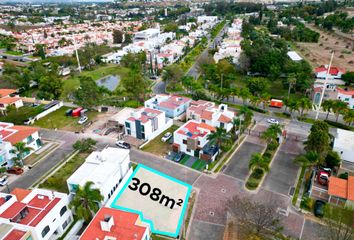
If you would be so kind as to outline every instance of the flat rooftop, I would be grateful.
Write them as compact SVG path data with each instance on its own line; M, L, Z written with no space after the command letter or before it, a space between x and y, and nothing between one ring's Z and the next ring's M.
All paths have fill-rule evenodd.
M185 212L188 203L189 197L192 187L185 183L155 170L140 164L135 170L123 187L117 194L111 204L111 207L121 210L139 214L143 222L149 224L152 232L158 234L174 237L178 236L182 225Z
M346 130L341 129L337 129L337 133L335 137L334 146L335 147L346 149L349 149L354 151L354 140L353 142L354 136L354 132Z

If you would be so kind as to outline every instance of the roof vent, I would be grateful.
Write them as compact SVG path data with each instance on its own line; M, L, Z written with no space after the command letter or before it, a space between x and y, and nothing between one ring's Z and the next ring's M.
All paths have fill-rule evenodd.
M38 199L43 200L44 198L44 196L42 195L38 195Z
M100 222L102 232L103 231L110 232L111 228L114 224L114 221L113 216L107 215L105 215L104 220Z

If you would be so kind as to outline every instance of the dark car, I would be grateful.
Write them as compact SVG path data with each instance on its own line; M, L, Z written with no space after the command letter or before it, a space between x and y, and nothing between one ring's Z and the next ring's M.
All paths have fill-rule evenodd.
M11 174L14 174L19 175L23 173L24 171L22 168L18 167L12 167L8 169L7 172Z
M326 204L325 202L320 200L316 200L314 206L314 214L316 217L320 217L320 218L324 216L324 207Z
M183 158L185 155L184 153L178 153L174 158L173 160L176 162L180 162Z

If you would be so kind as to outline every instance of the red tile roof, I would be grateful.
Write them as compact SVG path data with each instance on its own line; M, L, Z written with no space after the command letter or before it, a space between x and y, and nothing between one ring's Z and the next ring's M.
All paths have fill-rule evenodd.
M139 217L139 215L134 213L126 212L120 210L103 207L99 210L94 218L81 236L79 240L88 240L97 239L102 240L109 236L117 239L132 240L141 240L143 237L147 227L140 226L136 224ZM105 231L102 231L101 227L100 222L104 220L107 215L113 217L114 223L109 232Z
M20 213L26 206L26 204L21 202L15 202L10 206L2 213L0 215L1 218L10 219L11 219Z
M11 104L16 102L20 100L21 100L21 98L13 97L6 97L4 98L0 98L0 104Z
M27 232L23 231L17 229L13 229L5 238L2 239L5 240L20 240L26 233Z
M338 87L336 88L338 92L342 94L354 96L354 90L345 90Z
M345 69L343 69L335 67L331 67L329 73L329 74L333 75L337 75L339 72L344 73L345 73ZM323 66L320 67L316 68L315 67L315 72L317 73L322 72L326 72L328 68L327 68Z
M30 192L31 194L31 190L24 189L20 188L16 188L12 190L10 194L15 195L18 201L22 201Z
M333 195L339 197L353 201L354 201L354 176L350 176L349 175L348 180L342 179L332 176L329 178L328 193L329 195Z
M193 121L189 121L178 130L177 133L184 135L186 135L190 138L204 137L207 133L201 133L201 129L203 129L211 131L214 131L217 130L213 127L205 123L200 123ZM190 135L187 135L188 134Z
M0 89L0 97L4 97L14 93L17 91L14 89Z
M212 118L213 112L212 112L205 110L203 111L202 112L200 117L203 119L208 120L212 120Z
M226 123L230 123L231 122L231 118L228 117L222 114L221 114L218 120L220 122Z
M33 134L34 133L39 131L39 128L26 126L19 126L16 125L5 129L4 128L2 132L6 131L7 129L12 130L17 130L12 132L14 133L4 137L4 133L3 136L3 140L9 142L13 143L11 144L15 144L18 142L22 141Z

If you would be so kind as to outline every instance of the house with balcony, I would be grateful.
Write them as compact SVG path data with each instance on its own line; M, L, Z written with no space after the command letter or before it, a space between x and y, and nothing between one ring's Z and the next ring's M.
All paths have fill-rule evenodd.
M201 100L196 101L192 101L189 108L187 110L187 119L191 119L205 123L216 128L222 128L229 132L233 126L232 121L235 116L235 112L228 110L228 106L225 104L221 104L217 106L214 102L212 102Z
M125 120L125 134L141 140L148 141L154 138L166 130L173 125L173 119L167 118L165 112L155 109L146 107L144 108L140 108L133 112L130 117Z
M144 105L146 108L150 108L159 110L165 112L166 117L175 119L180 117L185 114L187 109L192 101L191 99L186 97L174 95L160 94L159 94L144 102Z
M11 226L12 230L8 233L7 237L11 236L10 240L23 239L23 236L29 236L32 238L25 238L26 240L31 239L41 240L58 239L69 227L73 220L72 212L69 207L69 196L66 194L49 190L35 189L30 190L22 189L15 189L10 193L0 193L0 226Z
M88 182L93 182L92 188L99 189L101 194L104 198L102 202L103 204L110 198L121 182L126 176L129 176L132 171L130 168L130 161L129 150L118 148L109 147L102 150L101 152L97 151L92 152L86 159L84 163L67 179L67 183L70 194L74 195L77 190L80 186L82 187Z
M23 142L27 145L25 146L30 148L33 149L22 157L25 158L42 147L42 142L39 133L39 128L26 126L15 125L11 123L0 122L0 166L6 166L10 167L13 164L11 159L16 156L10 152L15 144L19 142Z
M133 213L111 208L104 207L99 210L81 236L79 240L88 240L97 239L104 240L114 239L131 240L150 240L150 229L148 224L143 223L141 218L139 214Z
M172 148L174 152L182 152L188 155L195 157L213 161L218 153L218 149L215 151L208 151L212 148L212 145L207 145L209 141L208 136L213 132L217 130L212 126L206 123L193 120L189 120L189 121L176 130L173 135L173 143ZM209 155L208 157L205 155ZM212 153L212 155L209 154Z
M5 111L9 106L13 106L17 109L23 106L23 102L21 98L15 93L18 92L14 89L0 89L0 109L1 111Z

